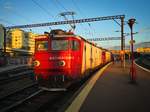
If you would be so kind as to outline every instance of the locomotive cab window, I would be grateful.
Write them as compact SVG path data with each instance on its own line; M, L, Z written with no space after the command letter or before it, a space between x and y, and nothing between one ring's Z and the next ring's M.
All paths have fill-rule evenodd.
M79 42L75 40L72 40L71 43L71 50L79 50Z
M52 40L51 45L51 49L54 50L68 50L69 46L69 41L67 40Z
M39 51L44 51L48 50L48 41L37 41L36 44L36 50Z

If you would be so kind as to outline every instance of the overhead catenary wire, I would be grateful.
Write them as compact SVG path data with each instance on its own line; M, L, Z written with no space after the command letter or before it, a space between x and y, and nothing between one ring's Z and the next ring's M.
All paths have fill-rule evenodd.
M68 11L62 3L58 0L53 0L55 1L66 11Z
M72 0L72 2L74 6L82 16L82 13L84 15L78 6L75 2L76 1ZM80 26L85 30L83 31L87 31L86 28L84 28L83 24L80 24ZM87 33L85 32L84 32L85 34Z
M85 15L81 10L77 4L74 0L72 0L72 2L76 8L79 12L80 13L82 14L80 15L84 15L86 17Z
M1 21L8 24L15 25L15 24L5 19L0 18L0 22Z
M55 0L50 0L48 1L52 2L53 5L57 11L56 15L53 16L55 16L54 19L60 20L58 18L60 17L59 13L62 11L61 8L62 7L59 7L58 3L55 2Z
M57 10L60 10L57 12L61 12L62 11L58 5L58 2L57 4L55 0L50 0L52 3L53 1L53 3Z
M15 14L17 18L18 17L22 19L19 19L25 21L29 23L29 21L32 22L34 21L32 21L27 17L22 14L24 13L19 13L17 9L15 11L15 7L10 6L6 6L6 4L4 4L3 5L3 1L5 3L5 1L6 0L2 0L0 1L1 3L0 3L2 6L1 7L5 9L9 9L10 10L6 13L9 13L14 16ZM0 18L2 19L0 20L8 24L15 25L15 24L5 19ZM10 20L14 20L16 19L12 19ZM9 18L8 16L7 18ZM8 3L9 3L9 2L8 1ZM19 11L20 11L20 10L19 9ZM18 22L18 21L17 20L17 22Z
M17 17L22 18L20 19L29 23L30 22L34 22L32 21L27 17L23 15L25 13L19 13L17 9L13 8L12 7L10 11L7 12L14 16L15 15ZM16 19L11 19L14 20ZM19 11L20 11L20 10L19 9ZM17 22L18 22L18 21L17 20Z
M58 0L54 0L58 5L59 3L59 7L60 5L62 9L63 8L65 11L66 12L62 12L61 11L60 16L63 16L65 20L70 20L65 16L68 15L72 15L72 18L74 21L74 16L73 15L76 13L68 11L68 9ZM73 30L75 29L75 23L72 24L74 25L70 24L70 25Z
M74 0L72 0L72 2L80 14L86 17L86 16L81 10L77 4ZM95 34L95 29L93 28L92 27L90 23L87 23L89 27L89 33L93 38L93 32L92 34L90 30L94 30L93 31ZM81 26L83 27L82 23Z
M52 14L39 4L37 1L33 0L31 1L35 4L49 16L47 17L52 16L50 17L54 18L53 14Z
M23 15L23 13L20 13L14 9L11 9L9 13L13 15L16 15L18 17L23 18L21 19L27 22L30 22L28 21L32 22L30 19Z

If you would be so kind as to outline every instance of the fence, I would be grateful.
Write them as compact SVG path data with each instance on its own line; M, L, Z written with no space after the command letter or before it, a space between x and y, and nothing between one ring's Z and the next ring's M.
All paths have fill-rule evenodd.
M7 59L6 60L8 61L6 61L7 65L14 65L25 64L32 65L33 59L30 55L30 57L28 56L19 56L15 57L7 57Z

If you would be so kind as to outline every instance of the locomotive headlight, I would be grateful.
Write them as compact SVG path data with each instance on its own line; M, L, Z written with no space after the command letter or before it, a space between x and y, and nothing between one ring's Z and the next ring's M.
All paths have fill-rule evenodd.
M33 66L37 66L36 67L40 65L40 62L37 60L33 62Z
M65 61L59 61L58 64L58 66L65 66L66 62L65 64Z

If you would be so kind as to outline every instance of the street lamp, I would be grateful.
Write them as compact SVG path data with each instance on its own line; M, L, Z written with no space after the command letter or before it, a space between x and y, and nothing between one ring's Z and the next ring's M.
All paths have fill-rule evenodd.
M131 30L131 38L130 42L131 46L131 53L132 57L130 58L132 58L131 63L132 61L132 64L130 68L130 73L131 81L134 82L136 81L136 72L135 67L133 62L134 60L133 47L134 42L135 44L135 40L133 40L133 24L135 23L136 19L132 18L128 20L128 24Z

